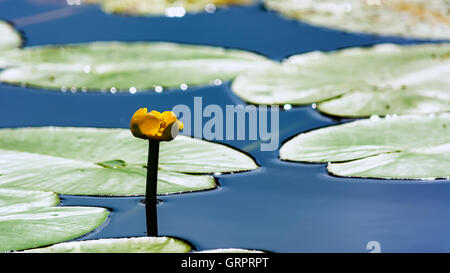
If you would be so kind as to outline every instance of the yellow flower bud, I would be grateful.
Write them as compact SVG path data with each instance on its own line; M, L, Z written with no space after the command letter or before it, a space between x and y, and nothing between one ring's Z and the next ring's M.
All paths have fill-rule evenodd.
M162 113L155 111L147 112L147 108L142 108L136 111L131 120L130 129L133 135L138 138L155 140L164 141L169 141L174 139L183 128L183 123L179 121L175 114L170 111L166 111Z

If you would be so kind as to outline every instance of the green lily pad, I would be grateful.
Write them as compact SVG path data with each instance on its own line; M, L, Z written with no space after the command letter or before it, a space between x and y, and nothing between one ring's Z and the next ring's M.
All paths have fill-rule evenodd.
M191 251L191 247L181 240L169 237L135 237L133 238L124 238L104 239L81 241L75 241L56 244L48 247L34 249L22 251L26 253L186 253ZM228 248L224 249L216 249L200 251L193 251L196 253L263 253L262 251L233 248Z
M283 145L280 150L280 158L284 160L320 163L329 162L327 168L329 172L338 176L353 177L397 179L433 179L450 177L450 113L443 113L436 115L409 115L366 119L323 128L300 134Z
M33 253L185 253L190 251L192 247L180 240L168 237L136 237L134 238L106 239L80 241L76 241L57 244L48 247L29 250L24 252Z
M206 85L215 82L233 79L236 75L244 70L266 65L272 63L265 58L249 52L204 46L186 45L170 43L146 42L127 43L121 42L95 42L93 43L58 46L29 47L22 49L10 50L0 56L0 65L7 68L0 73L0 81L59 90L81 91L85 92L89 90L115 92L125 91L132 93L143 90L154 90L159 92L166 88L182 88L183 90L189 86Z
M22 42L22 40L20 34L14 30L14 29L11 25L4 21L0 20L0 50L4 50L14 48L20 47ZM1 66L1 62L0 60L0 64ZM3 52L0 53L3 54Z
M432 1L422 0L370 0L366 1L354 0L339 1L335 0L308 1L304 0L264 0L266 8L277 11L285 16L320 26L334 28L345 31L371 33L375 34L421 38L446 39L450 39L450 19L448 11L450 7L449 0L436 0Z
M432 113L450 111L450 48L450 44L432 44L405 46L400 46L389 44L384 44L369 48L354 48L329 53L315 52L293 56L281 64L270 66L240 74L233 83L232 90L245 101L257 104L289 104L300 105L314 103L318 103L317 107L321 112L331 115L346 117L365 117L373 115L404 114Z
M80 207L49 207L47 208L34 208L29 210L0 215L0 252L15 250L20 250L42 246L69 240L79 237L93 230L101 225L107 219L108 211L102 208Z
M50 192L31 191L25 190L10 189L6 189L0 188L0 215L9 214L28 210L36 208L56 206L59 202L57 194Z
M226 248L222 249L214 249L210 250L196 251L196 253L265 253L262 251L256 250L252 250L236 248Z
M105 12L132 15L164 15L171 17L180 17L184 16L186 12L197 12L206 11L211 12L215 11L216 6L239 5L245 5L253 2L253 0L174 0L100 0L87 0L86 3L97 3L102 5L102 8Z
M61 128L46 127L40 128L0 129L0 187L9 188L50 191L62 194L81 195L97 195L120 196L145 195L147 152L148 154L148 142L133 137L128 129ZM258 167L249 156L226 146L183 136L178 136L174 141L161 143L159 163L158 182L158 194L164 194L195 191L215 188L216 184L214 178L206 174L218 172L235 172L252 170Z
M0 252L25 249L56 243L76 238L89 232L100 226L105 220L108 214L107 210L100 208L78 207L54 207L60 202L57 194L50 192L23 190L4 188L0 188Z

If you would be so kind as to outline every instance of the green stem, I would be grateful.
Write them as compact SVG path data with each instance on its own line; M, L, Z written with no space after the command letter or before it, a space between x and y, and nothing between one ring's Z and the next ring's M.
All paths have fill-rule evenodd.
M157 179L158 169L159 147L159 141L155 140L149 140L149 146L147 168L146 194L145 198L146 210L147 234L149 236L158 236L157 219L157 211L156 207L157 203Z

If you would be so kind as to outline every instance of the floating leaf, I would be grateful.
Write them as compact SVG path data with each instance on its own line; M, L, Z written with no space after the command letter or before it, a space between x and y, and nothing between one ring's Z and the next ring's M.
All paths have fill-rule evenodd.
M192 247L180 240L168 237L136 237L134 238L106 239L80 241L76 241L64 243L56 244L49 247L41 248L25 251L31 253L185 253L190 251Z
M134 92L145 89L160 90L164 87L173 88L179 87L183 84L188 86L209 84L217 79L230 80L242 71L272 63L263 57L249 52L204 46L187 45L168 43L151 43L96 42L92 43L74 45L31 47L8 51L0 56L0 62L6 69L0 73L0 81L16 84L24 84L52 89L91 90L99 91L103 89L113 92L121 91Z
M11 188L51 191L63 194L82 195L110 195L114 196L139 195L145 195L146 168L148 147L148 142L133 138L127 129L63 128L47 127L43 128L0 129L0 188ZM214 178L208 175L199 175L217 172L228 172L247 171L257 168L255 162L246 155L226 146L183 136L178 136L174 141L161 143L158 178L158 194L164 194L211 189L216 187Z
M93 230L102 224L109 213L104 209L100 208L54 207L60 202L57 194L51 192L47 192L0 188L0 252L25 249L56 243L78 237L87 233Z
M22 42L21 37L18 32L15 31L13 27L9 24L1 20L0 21L0 50L3 50L2 51L6 49L16 48L20 46ZM2 63L0 59L0 66L1 64ZM3 52L0 53L1 54L3 54Z
M186 12L197 12L206 11L211 12L215 11L216 6L237 5L245 5L253 2L253 0L175 0L177 1L169 0L87 0L86 3L97 3L102 5L102 9L110 13L115 13L131 15L165 15L169 17L180 17L184 16Z
M240 74L233 83L232 90L245 101L258 104L293 104L297 105L322 102L318 105L318 110L331 115L350 117L364 117L374 115L429 113L450 111L450 44L434 44L403 46L384 44L369 48L353 48L330 53L315 52L293 56L280 65L274 65Z
M0 215L9 214L28 210L36 208L47 207L51 207L56 205L60 202L57 194L50 192L31 191L25 190L8 189L4 189L0 188Z
M105 220L108 214L107 210L101 208L79 207L51 207L47 208L39 208L2 215L0 215L0 251L20 250L42 246L69 240L76 238L89 232L100 226Z
M363 32L386 35L400 36L421 38L450 39L450 18L449 14L450 4L449 0L435 0L431 1L423 0L370 0L366 1L358 0L348 0L344 1L330 0L264 0L265 5L268 9L275 10L288 17L293 18L313 24L321 26L334 28L346 31L359 32Z
M280 159L304 162L331 162L328 166L328 171L337 176L354 177L408 179L425 179L450 178L450 113L443 113L438 115L410 115L367 119L319 129L300 134L283 145L280 150Z
M222 249L215 249L200 251L196 251L196 253L265 253L262 251L257 250L253 250L234 248L226 248Z
M47 247L23 251L27 253L186 253L191 251L191 247L183 241L169 237L136 237L132 238L104 239L81 241L75 241L57 244ZM195 253L263 253L262 251L233 248L228 248L224 249L216 249L200 251L195 251Z

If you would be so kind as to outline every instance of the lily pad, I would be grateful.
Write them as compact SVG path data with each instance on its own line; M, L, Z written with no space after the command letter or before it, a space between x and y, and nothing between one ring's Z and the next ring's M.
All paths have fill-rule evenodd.
M3 50L2 51L7 49L16 48L21 46L22 40L20 34L14 30L14 28L8 23L1 20L0 21L0 50ZM0 64L1 66L1 62L0 60ZM3 52L0 53L3 54Z
M50 207L46 208L35 208L29 210L0 215L0 251L20 250L42 246L69 240L79 237L93 230L101 225L105 220L108 214L107 210L102 208L80 207Z
M136 237L134 238L106 239L80 241L76 241L57 244L48 247L24 251L30 253L185 253L190 251L191 247L182 241L174 238L166 237Z
M5 189L0 188L0 215L9 214L28 210L36 208L56 206L59 202L57 194L50 192L31 191L27 190Z
M450 4L449 0L436 0L432 1L422 0L370 0L366 1L358 0L348 0L344 1L332 0L323 0L319 1L311 0L264 0L266 8L277 11L286 16L319 26L334 28L345 31L369 33L394 36L399 36L421 38L450 39L450 18L449 14Z
M300 105L314 103L318 103L317 108L326 114L345 117L365 117L373 115L429 113L450 111L450 44L429 44L402 46L387 44L383 44L368 48L354 48L328 53L314 52L292 56L281 64L274 65L240 74L233 83L232 90L245 101L257 104L289 104Z
M51 192L47 192L0 188L0 252L25 249L56 243L76 238L89 232L100 226L105 220L108 214L107 210L100 208L78 207L54 207L60 202L57 194Z
M199 251L196 251L196 253L265 253L262 251L256 250L252 250L236 248L225 248L221 249L215 249Z
M7 188L39 190L56 192L61 194L82 195L97 195L120 196L145 195L146 168L148 148L148 142L133 137L128 129L65 128L45 127L36 128L2 129L0 135L0 187ZM218 172L235 172L252 170L258 167L249 156L223 145L183 136L178 136L174 141L161 143L160 152L158 180L158 194L164 194L195 191L215 188L216 184L214 178L206 174Z
M253 0L174 0L100 0L87 0L86 3L94 4L95 3L101 4L103 10L110 13L114 13L132 15L165 15L169 17L180 17L184 16L186 12L199 12L204 11L211 12L215 11L216 6L239 5L245 5L253 2Z
M330 162L327 167L328 171L336 176L353 177L398 179L433 179L450 177L450 112L436 115L410 115L365 119L319 129L298 135L283 145L280 150L280 158L284 160L319 163Z
M75 241L56 244L48 247L34 249L22 251L26 253L186 253L191 251L191 247L181 240L169 237L134 237L132 238L104 239L81 241ZM228 248L224 249L216 249L200 251L193 251L196 253L265 253L261 251L233 248Z
M249 52L205 46L187 45L170 43L148 42L127 43L123 42L93 42L93 43L56 46L29 47L22 49L11 50L0 55L0 65L7 68L0 73L0 81L15 84L21 84L58 90L85 91L89 90L118 92L123 91L134 93L143 90L152 90L161 91L165 88L178 88L182 86L208 85L218 79L223 81L232 79L239 73L245 70L270 64L272 62L263 57Z

